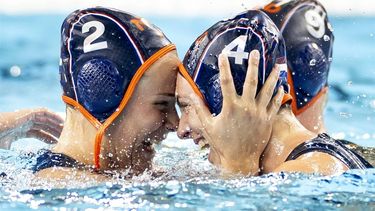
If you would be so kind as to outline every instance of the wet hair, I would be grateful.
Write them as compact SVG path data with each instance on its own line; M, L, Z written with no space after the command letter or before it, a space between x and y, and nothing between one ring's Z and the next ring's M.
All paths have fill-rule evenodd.
M222 107L222 96L219 78L218 55L223 52L227 52L236 91L240 96L242 93L247 70L249 53L255 49L260 52L260 56L257 93L258 92L271 72L275 64L279 65L281 69L279 79L275 91L281 86L288 92L285 46L283 38L279 31L270 18L264 12L254 10L242 13L230 19L219 21L211 27L196 39L186 54L183 63L189 75L185 76L198 94L203 97L210 110L214 114L219 114ZM289 102L292 97L286 94L283 103Z
M301 113L314 103L321 95L326 92L328 85L328 77L330 66L332 59L332 52L334 40L333 30L328 18L325 8L317 0L295 0L285 1L275 0L265 6L262 10L267 13L277 26L285 39L286 49L288 60L288 71L289 69L288 81L291 87L291 93L294 99L292 106L293 112L297 115Z

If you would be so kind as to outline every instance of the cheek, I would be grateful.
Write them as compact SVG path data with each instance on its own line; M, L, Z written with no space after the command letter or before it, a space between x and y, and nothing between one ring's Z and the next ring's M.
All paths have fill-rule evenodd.
M142 114L138 118L140 128L147 132L152 132L158 129L163 123L164 118L165 120L165 114L164 114L159 110L155 108L152 106L147 106Z
M188 108L187 111L182 112L182 115L180 121L180 126L182 127L186 127L184 128L185 130L187 126L188 127L194 132L199 133L201 132L202 125L194 109L192 108Z

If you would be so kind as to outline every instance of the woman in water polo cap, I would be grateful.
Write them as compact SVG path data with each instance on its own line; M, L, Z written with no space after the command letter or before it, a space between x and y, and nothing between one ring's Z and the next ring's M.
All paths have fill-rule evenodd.
M291 86L291 94L295 100L292 103L292 109L298 120L309 130L318 133L325 132L324 119L323 114L327 98L328 86L328 76L331 62L334 39L333 30L328 18L325 8L317 0L293 0L287 1L275 0L261 8L274 22L277 26L285 39L289 73L288 76L288 81Z
M80 170L88 170L85 174L104 170L119 169L131 169L135 174L150 168L154 152L151 144L163 140L168 132L175 131L178 123L178 118L175 108L175 99L174 95L177 71L179 63L175 47L158 28L143 19L121 11L99 7L75 11L66 18L62 26L60 77L63 90L63 101L67 104L65 124L60 138L56 146L51 150L45 150L41 152L33 169L38 176L55 178L60 177L65 178L66 174L71 172L72 168Z
M272 65L285 56L284 42L281 35L269 17L260 11L248 11L228 20L218 22L199 37L193 44L187 53L184 62L189 75L178 76L176 90L179 102L182 106L183 110L178 131L179 136L183 138L191 137L199 141L206 139L210 145L209 160L214 164L231 171L249 174L256 174L258 170L262 173L281 171L295 171L311 173L333 174L353 168L363 168L372 167L365 160L326 134L321 134L317 136L302 126L293 114L289 104L291 102L287 93L281 109L275 118L269 118L272 131L258 131L271 133L269 140L260 139L250 144L237 137L243 134L252 135L247 133L255 124L232 124L234 115L224 109L224 105L235 107L238 99L229 99L228 87L221 87L216 75L231 71L234 81L227 86L232 86L231 90L240 95L248 89L247 83L243 84L245 72L254 70L251 66L260 67L255 69L258 73L258 84L256 100L263 93L258 90L268 86L264 82L267 77L273 77L271 71ZM252 105L257 112L252 116L263 116L268 104L256 103ZM278 86L284 86L287 90L286 77L286 72L281 68ZM214 129L219 120L226 123L227 128L220 131ZM247 57L252 49L260 51L260 57L254 57L257 53L252 52L249 60L250 66L247 67ZM252 170L240 168L232 168L232 166L241 166L241 163L253 166ZM259 105L266 106L263 110L259 110ZM224 84L228 83L228 75ZM212 117L212 113L219 116ZM254 79L251 84L256 84Z
M324 112L328 96L328 78L332 56L333 46L334 40L333 29L328 19L328 15L326 10L322 4L315 0L295 0L285 1L275 0L261 8L274 22L280 30L285 40L288 60L288 81L291 86L291 93L295 100L291 103L293 112L304 127L318 134L326 131L324 120ZM337 140L339 141L365 158L373 165L375 162L371 152L373 148L364 147L345 140Z

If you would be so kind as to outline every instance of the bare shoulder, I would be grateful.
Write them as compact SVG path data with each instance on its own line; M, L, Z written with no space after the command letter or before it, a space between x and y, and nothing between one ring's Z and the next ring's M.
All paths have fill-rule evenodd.
M36 179L42 179L60 181L68 181L72 180L80 182L87 182L94 181L99 183L109 181L112 179L109 177L104 175L98 174L88 171L69 168L57 167L53 168L48 168L40 171L34 174Z
M295 160L285 162L276 168L273 172L282 172L280 171L289 172L294 172L313 173L317 173L325 175L329 175L340 174L348 170L348 167L336 158L326 153L318 152L311 152L303 155L299 157Z

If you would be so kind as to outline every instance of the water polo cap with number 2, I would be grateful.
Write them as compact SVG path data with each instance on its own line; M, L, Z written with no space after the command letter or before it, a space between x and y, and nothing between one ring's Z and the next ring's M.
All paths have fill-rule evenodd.
M144 19L122 11L106 8L97 7L74 11L64 21L61 30L61 54L60 69L61 83L63 90L63 98L64 102L78 109L98 130L95 142L95 166L99 168L99 157L101 140L105 130L117 117L126 105L134 91L135 87L143 74L152 64L164 55L176 48L156 26L152 25Z

